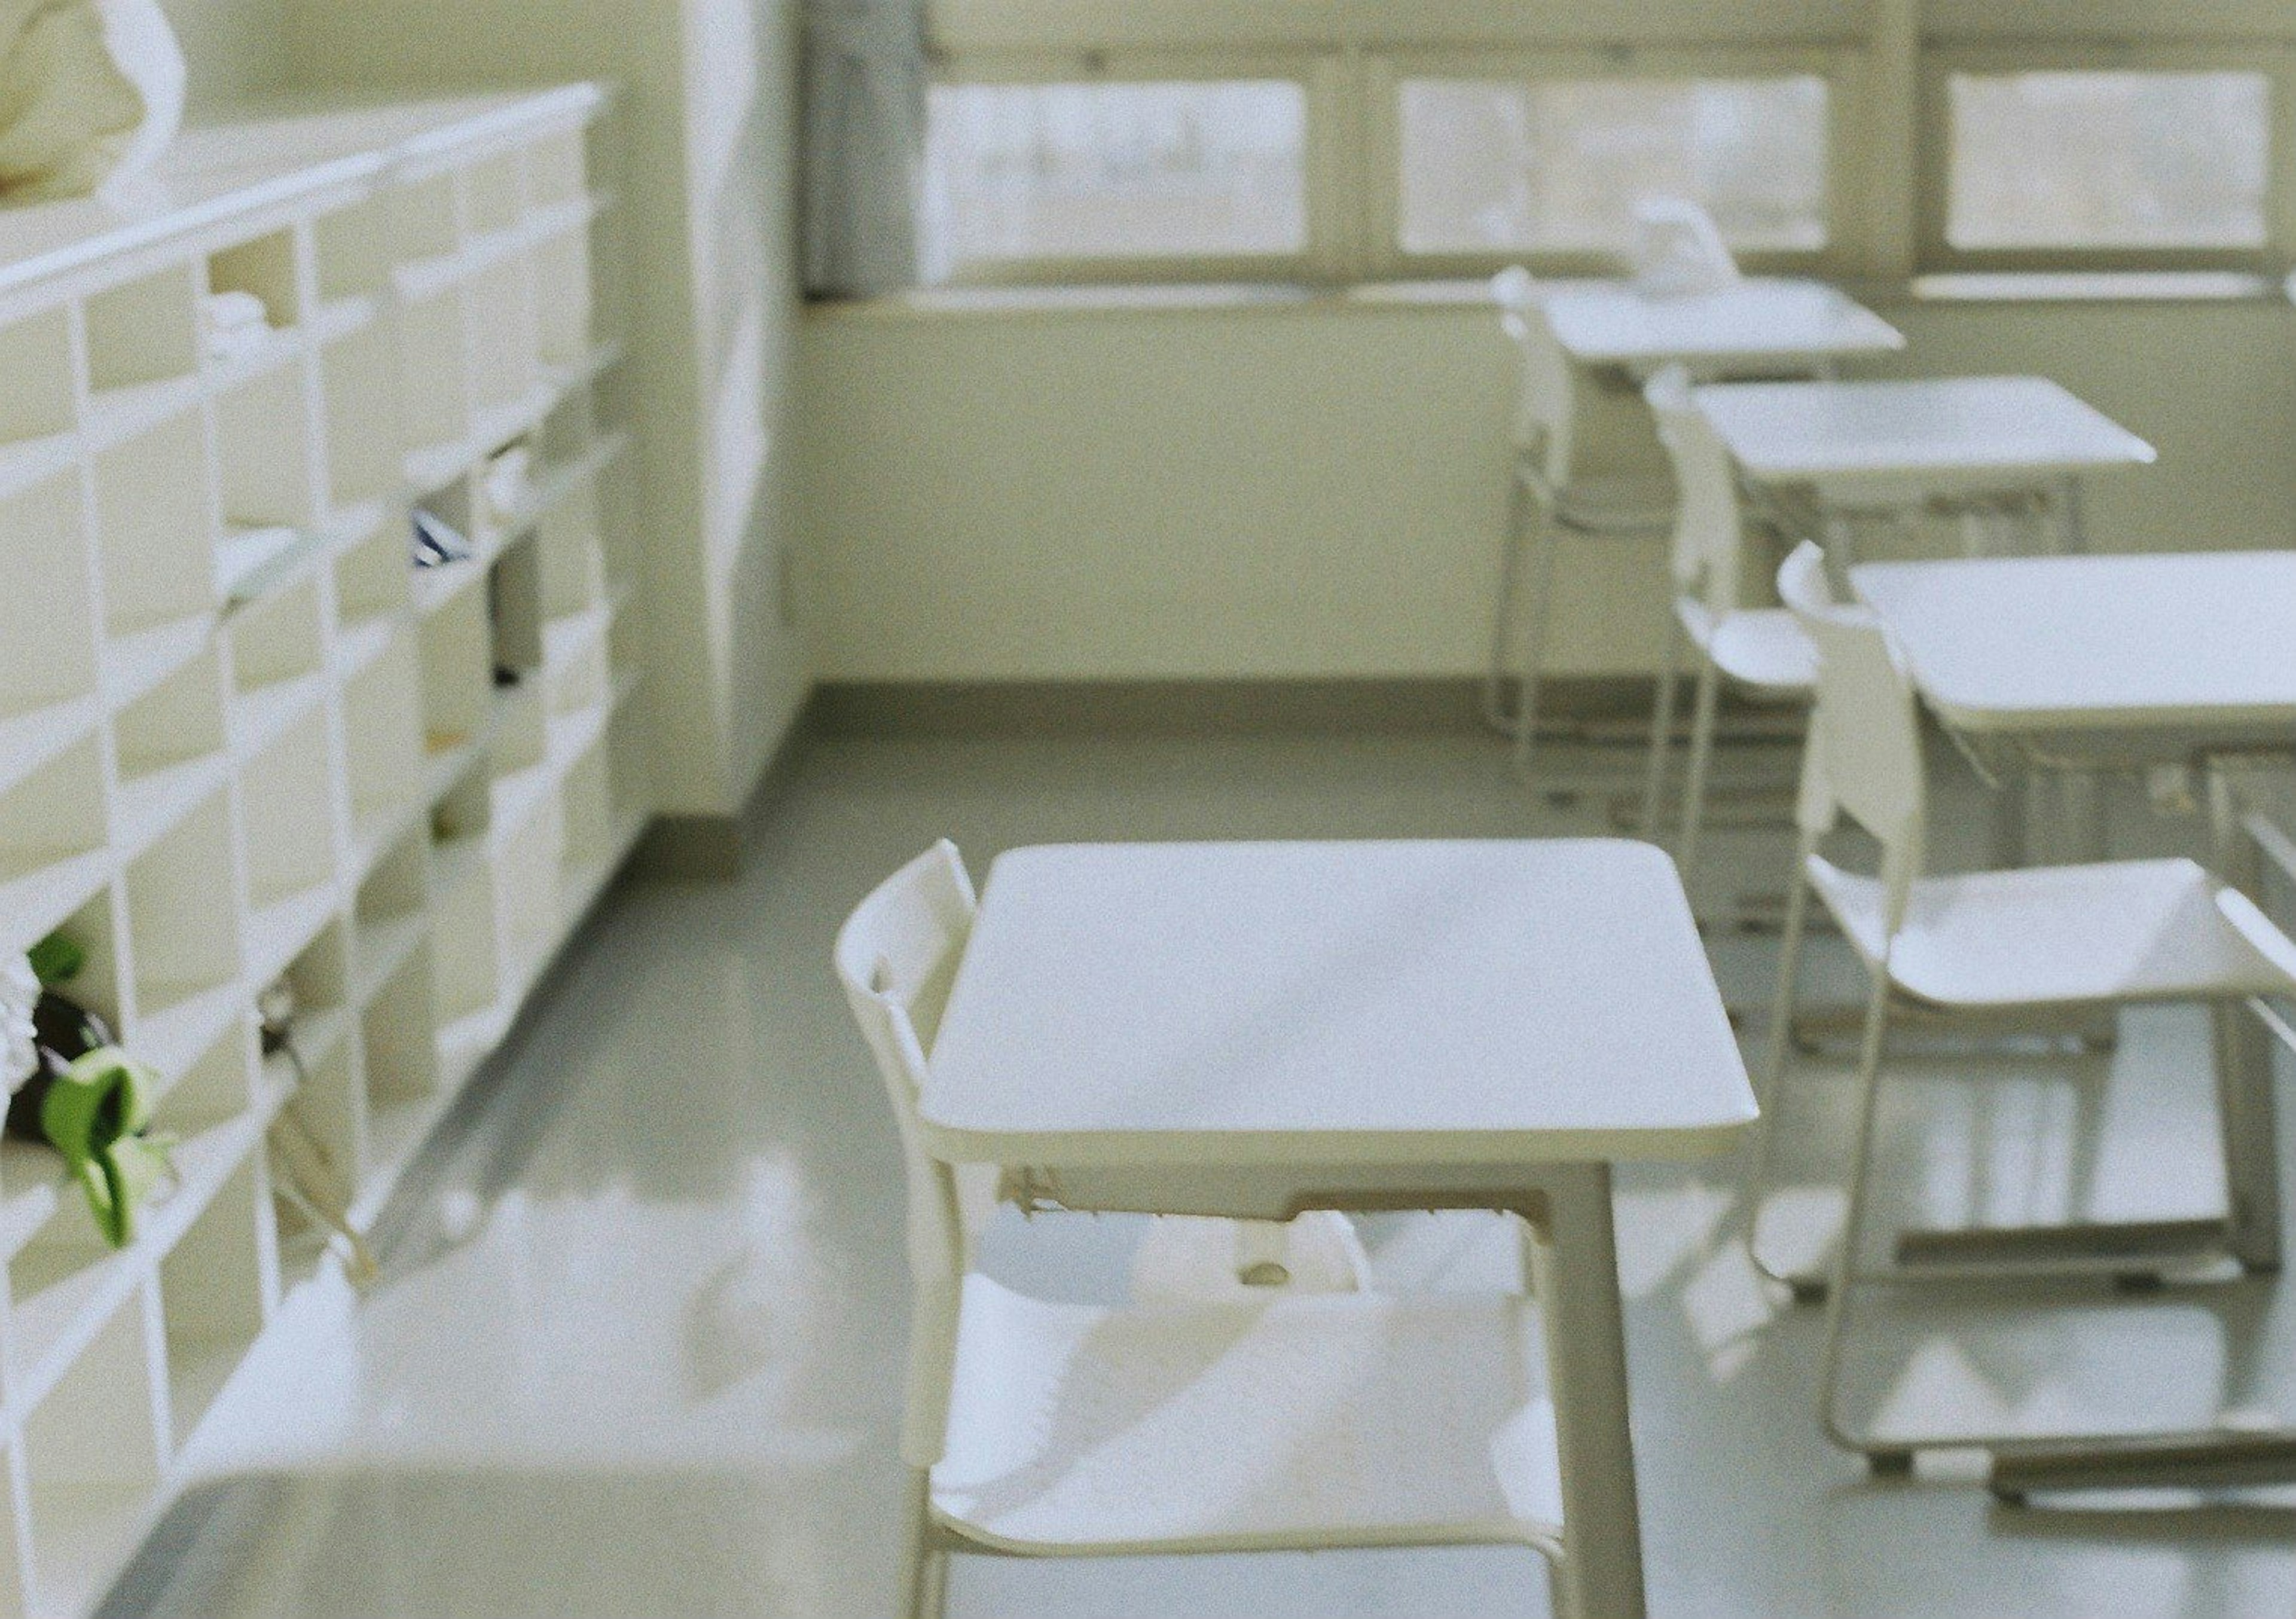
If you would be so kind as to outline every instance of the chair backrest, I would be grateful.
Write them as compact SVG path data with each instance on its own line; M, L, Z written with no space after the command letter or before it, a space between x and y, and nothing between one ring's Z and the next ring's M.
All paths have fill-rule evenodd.
M1575 393L1570 359L1554 331L1534 278L1521 266L1499 271L1491 282L1492 294L1501 311L1501 326L1517 351L1520 379L1511 445L1544 482L1543 493L1551 497L1569 485L1575 446Z
M1925 858L1925 779L1915 691L1900 651L1886 627L1868 608L1838 602L1827 579L1824 554L1817 545L1805 541L1788 557L1778 576L1778 592L1817 650L1818 669L1816 706L1808 734L1797 818L1804 832L1822 836L1845 812L1881 844L1886 929L1893 935L1902 923L1906 897Z
M1693 403L1688 375L1679 365L1669 365L1649 380L1644 391L1654 418L1657 434L1672 466L1678 494L1670 564L1678 593L1696 599L1718 615L1738 610L1744 549L1743 520L1731 456L1711 425Z
M960 1190L956 1171L925 1150L918 1124L918 1100L926 1075L927 1047L936 1033L975 914L974 891L955 847L945 839L894 873L860 903L840 930L834 948L834 964L857 1022L876 1060L896 1118L908 1183L907 1247L914 1296L909 1390L902 1452L911 1466L929 1466L942 1454L963 1280L980 1217Z

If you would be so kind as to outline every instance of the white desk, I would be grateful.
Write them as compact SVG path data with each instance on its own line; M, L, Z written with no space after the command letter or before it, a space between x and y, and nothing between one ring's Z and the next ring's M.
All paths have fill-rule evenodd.
M1757 1112L1739 1053L1672 863L1651 846L1620 840L1078 846L1018 849L996 860L939 1033L919 1111L931 1152L955 1160L999 1164L1021 1197L1075 1207L1280 1218L1308 1207L1494 1206L1526 1214L1554 1257L1540 1299L1553 1374L1574 1611L1628 1616L1643 1611L1639 1538L1609 1190L1611 1160L1710 1153L1729 1146Z
M2053 382L2038 377L2005 376L1918 380L1710 384L1694 389L1693 397L1750 482L1759 486L1808 485L1829 508L1865 511L1903 509L1934 497L2044 491L2098 470L2149 465L2157 458L2152 447Z
M1574 362L1586 366L1621 368L1643 376L1679 362L1697 374L1711 376L1760 370L1815 371L1839 358L1893 353L1905 348L1903 334L1832 286L1804 280L1752 279L1714 292L1673 297L1648 297L1623 280L1562 283L1546 297L1545 307L1557 339Z
M2079 733L2138 732L2136 746L2174 755L2189 748L2186 738L2283 736L2296 748L2296 551L1999 559L1866 564L1849 570L1853 588L1892 629L1907 655L1922 693L1945 724L1966 733L2053 740L2077 747Z

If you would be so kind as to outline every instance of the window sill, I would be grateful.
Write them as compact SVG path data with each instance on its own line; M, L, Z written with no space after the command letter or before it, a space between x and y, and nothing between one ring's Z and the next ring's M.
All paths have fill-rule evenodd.
M1487 309L1495 307L1486 279L1457 278L1393 281L1335 286L1276 282L1090 284L922 289L879 298L815 300L806 306L807 318L836 321L1168 314L1282 310ZM1907 282L1841 282L1848 294L1873 307L2111 304L2175 305L2286 304L2296 295L2296 277L2287 286L2263 275L2233 272L2115 272L1969 273L1919 275Z

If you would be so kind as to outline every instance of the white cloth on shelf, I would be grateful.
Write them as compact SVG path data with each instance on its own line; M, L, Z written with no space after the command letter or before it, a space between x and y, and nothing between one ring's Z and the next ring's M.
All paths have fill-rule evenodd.
M272 330L266 304L255 293L235 290L209 293L201 302L201 328L206 345L211 355L225 356L242 350L267 338Z

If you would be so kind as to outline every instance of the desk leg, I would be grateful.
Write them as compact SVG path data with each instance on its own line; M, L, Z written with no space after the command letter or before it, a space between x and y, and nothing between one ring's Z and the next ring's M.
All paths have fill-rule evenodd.
M2082 500L2083 493L2080 481L2077 477L2068 477L2063 480L2061 496L2062 508L2059 551L2064 554L2081 554L2088 550Z
M1628 1381L1607 1165L1560 1165L1540 1177L1549 1194L1550 1228L1541 1244L1538 1289L1558 1427L1566 1557L1558 1585L1567 1619L1639 1619L1645 1613L1638 1509L1628 1415Z
M2234 1002L2212 1009L2214 1044L2230 1216L2230 1247L2250 1272L2276 1272L2282 1263L2276 1113L2271 1048L2265 1031L2246 1004ZM2236 790L2224 773L2212 771L2209 782L2210 821L2218 877L2234 888L2254 896L2262 882L2261 853L2243 829Z

